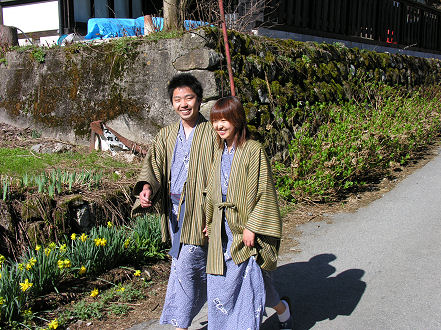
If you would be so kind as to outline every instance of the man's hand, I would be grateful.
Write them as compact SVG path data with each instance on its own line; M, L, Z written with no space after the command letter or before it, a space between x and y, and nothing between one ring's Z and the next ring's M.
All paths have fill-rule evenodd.
M140 193L139 195L140 203L141 207L146 208L152 206L152 201L150 200L152 193L153 193L150 185L149 184L145 184L143 187L143 189Z
M254 247L255 241L255 233L245 228L243 232L243 241L246 246L250 247Z

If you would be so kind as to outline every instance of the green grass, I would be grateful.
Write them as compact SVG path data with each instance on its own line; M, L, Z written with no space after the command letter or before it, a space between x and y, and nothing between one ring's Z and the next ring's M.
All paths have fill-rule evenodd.
M66 169L73 170L77 169L82 170L112 170L120 168L124 169L131 168L125 163L114 159L110 156L99 152L84 153L74 152L70 152L59 154L34 154L28 150L20 148L0 148L0 174L3 174L14 177L20 177L26 174L37 174L52 169Z

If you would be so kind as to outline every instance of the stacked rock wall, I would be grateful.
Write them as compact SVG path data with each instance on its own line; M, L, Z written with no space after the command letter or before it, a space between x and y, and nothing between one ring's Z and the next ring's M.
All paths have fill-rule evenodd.
M27 48L0 54L0 120L14 125L35 127L45 135L50 135L71 141L87 141L90 121L102 120L125 137L140 143L148 143L160 128L175 121L177 117L172 110L165 88L170 78L178 72L190 72L200 79L204 86L203 113L207 114L215 99L229 93L229 83L221 38L217 29L203 29L184 34L181 38L153 40L138 38L122 38L94 45L86 44L75 44L55 49ZM438 84L441 80L440 60L394 55L347 48L339 44L322 44L265 38L230 32L229 37L235 83L238 94L245 106L251 130L263 141L272 156L283 159L295 131L302 123L312 104L348 100L360 93L364 82L369 81L401 86L410 90L420 86Z

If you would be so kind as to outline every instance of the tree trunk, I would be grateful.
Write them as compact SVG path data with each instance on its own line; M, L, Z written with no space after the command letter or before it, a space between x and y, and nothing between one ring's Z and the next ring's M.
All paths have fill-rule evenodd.
M164 0L163 2L164 18L164 29L165 31L178 29L178 1L180 0Z

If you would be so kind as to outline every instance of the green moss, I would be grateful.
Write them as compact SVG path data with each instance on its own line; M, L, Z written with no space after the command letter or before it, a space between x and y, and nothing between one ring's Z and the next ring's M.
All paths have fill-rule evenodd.
M35 246L38 244L43 244L51 241L52 240L48 239L47 232L48 232L46 224L44 221L37 221L31 223L27 225L26 230L27 235L30 242L30 246Z
M21 209L21 219L26 222L29 221L42 220L46 222L50 222L51 216L52 207L54 206L54 201L48 196L44 194L38 194L22 202Z

